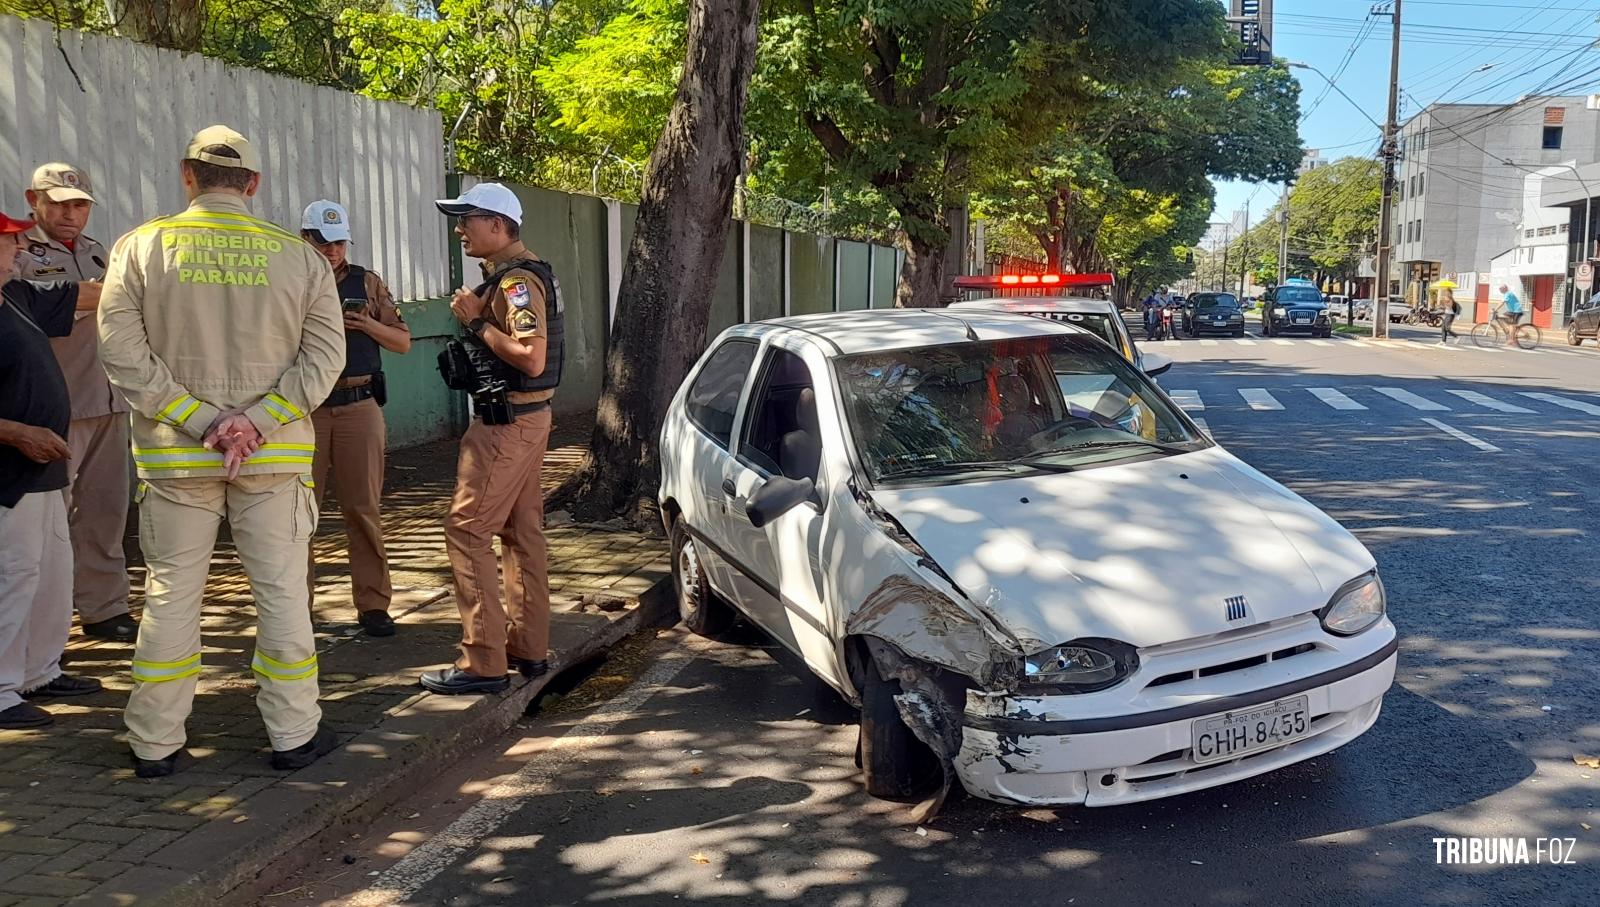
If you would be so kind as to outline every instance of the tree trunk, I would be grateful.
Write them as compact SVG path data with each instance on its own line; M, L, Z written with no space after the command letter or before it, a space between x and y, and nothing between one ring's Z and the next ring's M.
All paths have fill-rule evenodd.
M205 0L114 0L117 30L123 35L139 42L182 51L197 52L201 51L205 17L204 12Z
M747 90L755 62L760 0L690 0L686 62L669 119L650 158L632 240L619 289L596 424L588 452L575 474L552 497L552 505L568 507L580 521L597 521L621 516L641 529L661 531L656 497L659 486L659 436L666 406L706 344L710 300L714 294L730 221L731 202L742 157Z
M903 308L930 308L943 306L947 301L943 299L944 265L947 243L943 241L931 242L920 238L915 234L907 234L905 246L905 256L896 293L896 306Z

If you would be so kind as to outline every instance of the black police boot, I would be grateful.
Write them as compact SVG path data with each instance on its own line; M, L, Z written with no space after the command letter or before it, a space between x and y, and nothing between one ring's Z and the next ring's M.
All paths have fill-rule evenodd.
M507 690L509 686L508 676L492 677L485 677L473 674L452 666L441 671L424 673L420 679L421 685L431 692L446 695L497 693Z
M44 685L21 694L24 699L38 699L87 695L102 691L102 683L96 679L71 675L63 673Z
M370 637L390 637L396 634L396 625L391 616L384 610L375 609L358 612L358 622Z
M136 776L143 779L151 779L169 776L189 766L194 759L186 749L181 748L166 757L152 760L145 760L133 755Z
M537 660L508 656L508 665L519 672L523 677L531 679L548 673L549 665L547 660Z
M272 768L283 771L292 771L307 767L336 748L338 743L336 733L320 724L313 737L303 744L290 750L274 751L270 760Z
M0 710L0 730L19 730L46 727L54 723L53 716L47 711L29 702L23 702L4 710Z
M85 635L99 639L121 642L132 642L137 638L138 622L126 613L106 620L81 625Z

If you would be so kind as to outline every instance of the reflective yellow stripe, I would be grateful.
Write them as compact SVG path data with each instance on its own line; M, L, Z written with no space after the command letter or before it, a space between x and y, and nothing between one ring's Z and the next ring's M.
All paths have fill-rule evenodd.
M261 401L262 405L273 417L280 425L286 425L294 421L298 418L270 398L265 398Z
M298 240L302 237L275 224L252 216L220 211L194 211L176 215L175 219L181 220L186 217L193 218L218 219L231 221L239 224L259 227L275 231L284 236Z
M146 448L134 447L132 452L137 467L148 470L206 468L211 467L221 469L224 454L198 447ZM261 446L257 453L246 460L245 465L286 464L309 464L313 463L315 444L269 443Z
M133 679L138 682L149 683L169 682L195 676L201 673L201 654L197 653L184 659L166 662L141 661L136 659L132 661L131 672Z
M284 408L296 418L305 418L305 412L277 393L269 393L264 397L264 402L269 402L274 403Z
M188 394L183 394L173 400L158 413L157 421L163 421L178 427L182 427L198 408L200 401Z
M318 663L316 654L300 662L290 663L282 662L265 655L257 649L252 660L252 670L256 673L274 680L285 681L300 680L315 676L318 671Z
M197 410L200 404L199 400L191 400L191 403L175 418L175 424L180 427L186 424L188 420Z

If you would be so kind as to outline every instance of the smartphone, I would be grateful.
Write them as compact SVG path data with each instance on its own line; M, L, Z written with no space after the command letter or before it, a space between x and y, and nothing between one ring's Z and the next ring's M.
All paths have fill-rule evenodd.
M359 312L364 310L368 300L357 298L344 298L342 301L342 310L345 312Z

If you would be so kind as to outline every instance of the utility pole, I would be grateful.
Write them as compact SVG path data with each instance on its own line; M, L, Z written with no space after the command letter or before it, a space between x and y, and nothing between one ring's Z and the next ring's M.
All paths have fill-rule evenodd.
M1241 302L1245 299L1246 273L1248 268L1249 248L1249 240L1250 200L1247 199L1243 229L1241 236L1243 247L1241 255L1239 290L1238 297Z
M1222 250L1223 254L1220 276L1216 289L1221 292L1226 290L1230 272L1228 266L1228 252L1231 241L1231 227L1225 227Z
M1381 150L1384 166L1376 268L1377 273L1374 292L1372 336L1377 339L1388 339L1388 308L1389 276L1393 237L1393 217L1392 210L1396 163L1398 156L1398 81L1400 61L1402 18L1402 0L1393 0L1391 68L1386 119Z
M1278 268L1277 285L1281 286L1285 284L1288 276L1288 261L1289 191L1289 184L1286 183L1281 199L1280 211L1278 217L1280 229L1279 236Z

